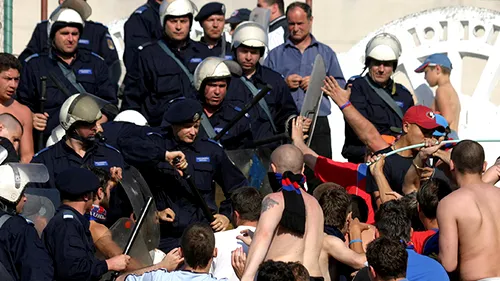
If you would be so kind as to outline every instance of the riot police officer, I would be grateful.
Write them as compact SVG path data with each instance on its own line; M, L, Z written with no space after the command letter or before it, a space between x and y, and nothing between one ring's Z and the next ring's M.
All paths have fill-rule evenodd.
M128 68L124 83L125 87L122 106L122 110L130 109L138 111L145 116L151 126L155 127L160 125L168 101L179 96L184 96L194 98L195 91L192 85L193 78L192 73L200 62L205 58L211 55L211 51L201 44L190 39L189 34L193 19L194 9L193 3L188 0L174 0L172 1L164 1L160 7L160 17L164 32L163 38L155 42L149 42L139 47L139 53L132 69Z
M123 62L128 72L130 70L136 59L137 54L139 51L138 47L149 42L153 42L162 38L163 33L162 26L159 15L159 10L162 0L147 0L147 3L136 9L125 23L124 28L124 39L125 47L123 57Z
M92 209L93 195L98 189L100 185L98 178L90 171L86 169L73 167L74 168L67 168L56 176L55 184L60 192L63 204L59 208L44 230L42 236L43 242L54 262L54 274L55 280L99 280L103 274L109 271L119 271L124 270L130 261L130 257L126 255L119 255L106 260L98 260L95 256L95 248L89 228L90 222L84 215Z
M85 25L82 33L78 41L79 48L84 49L97 54L104 59L109 69L109 76L113 84L117 84L121 74L121 68L118 53L107 27L101 23L88 20L87 19L91 14L91 8L86 2L86 0L63 0L61 4L52 14L56 13L61 9L69 8L77 10L85 21ZM26 59L33 54L48 53L52 43L49 39L48 28L50 25L49 19L38 23L26 48L19 56L19 60L24 64Z
M217 2L210 2L203 6L195 18L195 20L199 22L203 29L204 33L200 40L201 43L205 44L208 49L212 50L213 56L229 59L232 59L231 48L230 44L226 40L224 33L225 17L226 8L224 4Z
M102 116L98 102L104 103L92 95L84 94L75 94L65 101L61 108L59 119L61 126L66 132L65 137L54 145L48 147L42 150L33 157L32 163L42 163L46 165L48 169L50 177L49 183L43 184L37 184L36 187L54 188L55 184L54 180L57 175L69 167L94 166L109 170L113 167L123 168L124 162L122 157L118 150L108 145L95 141L97 129L96 123Z
M42 164L15 164L12 163L0 166L0 176L2 179L0 186L0 276L1 280L13 281L24 280L54 280L53 275L53 263L37 233L32 224L18 214L22 212L22 208L26 198L24 195L25 185L30 182L42 182L48 179L47 169Z
M202 119L203 133L212 138L222 130L227 124L233 120L244 107L245 104L236 100L230 100L226 99L226 95L232 95L227 93L228 87L231 83L232 74L226 63L233 63L217 57L209 57L199 64L195 71L195 87L197 91L204 110L203 117L207 116L209 123ZM265 139L273 136L272 126L269 120L261 112L260 108L255 106L226 133L221 137L221 144L227 150L231 150L240 149L251 146L252 141ZM244 87L241 83L239 89L233 86L233 91L240 93L245 91Z
M265 30L258 24L254 22L245 22L237 26L233 35L232 49L234 53L235 59L241 67L244 75L240 78L252 94L256 95L259 89L269 84L274 88L270 92L259 105L263 111L267 114L268 119L273 122L273 126L278 134L287 131L290 120L298 114L297 108L288 88L281 75L273 70L260 64L259 61L264 54L268 42L268 38Z
M388 143L393 143L399 132L392 132L391 127L401 128L403 115L414 103L411 93L402 85L390 79L396 69L402 50L400 42L393 35L386 33L381 33L370 40L367 45L365 51L365 69L368 69L368 73L362 77L351 78L352 82L350 101L361 114L373 124ZM350 126L346 122L345 129L345 142L342 150L342 154L349 162L358 163L363 163L366 152L366 145L360 141L358 137Z
M64 101L73 94L80 92L91 93L115 104L117 103L117 85L113 85L108 78L108 68L103 59L96 54L77 47L78 40L85 24L82 18L74 9L63 8L53 15L50 27L50 40L53 45L48 54L34 54L26 59L22 73L17 95L18 101L28 106L33 113L33 127L39 131L43 131L45 142L50 135L52 130L57 126L59 110ZM45 83L41 80L45 76Z
M166 120L170 125L163 134L150 133L147 140L170 151L179 150L185 154L188 165L186 172L190 174L202 198L214 214L215 219L211 224L213 231L222 231L228 226L231 212L230 194L236 189L247 184L246 178L231 162L219 144L213 141L199 136L200 120L203 109L198 101L187 99L180 99L174 101L165 115ZM160 249L165 252L179 246L179 240L184 229L192 223L197 222L209 223L203 212L201 207L197 200L196 194L192 193L187 182L168 162L160 161L143 165L140 169L152 192L157 204L158 210L162 210L169 207L177 214L173 223L161 224L160 228L161 232ZM220 204L218 212L215 200L215 183L221 186L226 199Z

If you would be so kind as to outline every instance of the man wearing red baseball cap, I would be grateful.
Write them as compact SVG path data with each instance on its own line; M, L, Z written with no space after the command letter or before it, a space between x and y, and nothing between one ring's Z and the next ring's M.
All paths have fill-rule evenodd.
M405 176L420 148L410 150L406 150L380 160L371 166L367 175L366 182L366 191L372 194L376 201L377 206L393 198L389 193L393 191L403 195L403 187ZM384 154L400 148L422 143L429 139L432 139L434 131L445 130L441 125L437 123L435 114L429 107L418 105L409 108L403 117L401 130L402 134L400 138L391 146L376 153L377 154Z

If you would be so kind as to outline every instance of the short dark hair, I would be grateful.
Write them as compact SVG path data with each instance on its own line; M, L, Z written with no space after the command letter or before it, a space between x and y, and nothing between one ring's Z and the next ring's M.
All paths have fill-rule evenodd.
M324 192L319 199L319 203L323 211L324 215L324 224L335 227L341 230L344 228L349 210L350 205L351 201L350 197L344 189L341 190L337 189L329 189Z
M7 53L0 53L0 73L4 71L6 71L10 69L15 69L19 71L21 73L22 68L22 64L21 63L16 57L11 54Z
M401 242L385 237L379 237L368 244L366 252L366 257L369 264L380 278L384 280L387 280L406 277L408 258L408 254L404 246Z
M349 196L351 197L351 201L350 208L352 212L352 216L351 214L352 219L359 218L357 219L361 222L366 223L368 219L368 212L369 214L368 206L364 199L362 197L352 194Z
M306 14L307 15L307 19L310 20L312 17L312 7L307 4L303 2L293 2L287 7L286 14L287 18L288 16L289 11L294 10L292 9L298 8L302 9Z
M283 16L284 12L284 1L282 0L263 0L270 6L274 4L277 4L280 12Z
M291 268L285 263L281 261L276 261L268 260L261 264L259 267L257 275L257 281L295 281L295 277L293 273Z
M108 181L111 179L110 172L104 169L92 166L87 166L86 168L91 171L94 175L96 175L99 180L100 186L100 187L105 188L106 188Z
M453 149L451 153L451 160L453 161L455 168L459 173L466 174L481 174L483 171L483 164L485 160L485 156L483 147L478 143L474 141L470 140L465 140L458 143Z
M423 183L417 193L417 199L420 209L426 218L435 219L437 215L437 209L439 201L452 192L450 185L445 181L441 179L437 178L433 178L423 182Z
M375 213L375 225L381 236L385 236L397 240L401 240L405 242L410 242L411 227L411 223L409 218L402 204L399 200L392 200L386 202L380 206L379 210Z
M332 189L339 189L344 190L346 189L338 184L331 182L326 182L321 184L320 184L314 189L313 193L313 197L315 197L319 202L319 199L323 193L327 190Z
M238 212L242 220L253 222L258 221L260 217L260 213L262 204L262 196L258 190L253 187L242 187L232 192L231 198L233 210Z
M310 280L310 276L308 271L304 265L303 265L299 262L288 262L287 264L290 268L292 271L296 281L308 281Z
M411 193L407 194L400 199L402 205L405 209L407 215L411 222L411 227L412 227L414 231L426 231L425 227L421 221L419 217L418 211L418 207L416 195L416 191Z
M213 252L215 247L215 238L212 229L207 225L196 223L189 226L185 229L181 238L181 247L186 264L193 268L202 268L206 267L209 263L213 256Z

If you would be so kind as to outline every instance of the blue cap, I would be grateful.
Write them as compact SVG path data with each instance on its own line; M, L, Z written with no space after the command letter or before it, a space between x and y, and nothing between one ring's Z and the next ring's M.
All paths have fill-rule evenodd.
M438 123L441 127L447 129L449 125L447 121L442 115L438 114L433 114L435 115L436 123ZM444 131L435 130L433 134L433 136L439 137L447 135L446 134L446 130Z
M238 24L244 21L249 21L250 16L251 12L250 10L245 8L235 10L231 15L230 18L226 19L226 23L233 24Z
M432 66L439 65L443 67L445 67L451 70L452 68L452 64L447 55L443 54L438 53L434 54L433 54L426 58L422 65L415 69L415 72L419 73L424 72L425 68L428 66Z
M169 107L164 115L164 122L162 122L162 126L169 124L177 124L190 123L198 121L201 117L203 109L201 104L196 100L183 98L179 98L172 101Z
M221 3L217 2L212 2L205 4L200 10L198 14L196 15L195 20L199 22L200 22L213 15L220 15L225 16L225 5Z
M95 191L99 188L100 184L99 180L96 175L89 170L84 168L79 168L73 167L65 170L56 176L55 180L55 184L57 188L61 193L75 196L82 195L86 193Z

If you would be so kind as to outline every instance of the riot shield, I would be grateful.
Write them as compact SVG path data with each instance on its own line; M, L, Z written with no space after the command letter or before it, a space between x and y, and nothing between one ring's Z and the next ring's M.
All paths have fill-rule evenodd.
M59 197L59 193L57 189L31 188L26 188L25 193L27 200L25 204L21 213L22 216L32 221L39 235L41 236L43 230L55 213L56 207L58 207Z
M248 180L250 186L257 188L261 193L265 195L272 192L272 190L267 177L267 173L270 163L270 158L272 151L268 148L257 148L255 149L247 149L226 151L226 154L233 163L245 176Z
M8 151L2 146L0 146L0 163L3 163L8 156Z
M310 79L309 86L306 93L304 102L301 109L300 115L308 118L312 119L311 127L308 134L309 136L306 144L309 146L313 137L315 126L320 105L323 95L321 88L323 85L323 81L326 76L326 70L324 62L322 56L318 54L315 59Z
M149 252L154 250L159 244L160 235L159 224L156 213L156 206L153 201L145 221L131 250L131 257L145 265L145 266L152 265L153 260ZM123 171L123 179L121 183L131 203L135 218L138 218L147 199L152 194L148 186L139 171L132 166ZM134 221L129 218L120 218L110 229L114 241L123 249L126 244L134 225Z
M271 12L269 9L257 7L252 10L252 11L249 18L249 21L257 22L258 23L267 31L269 27Z

